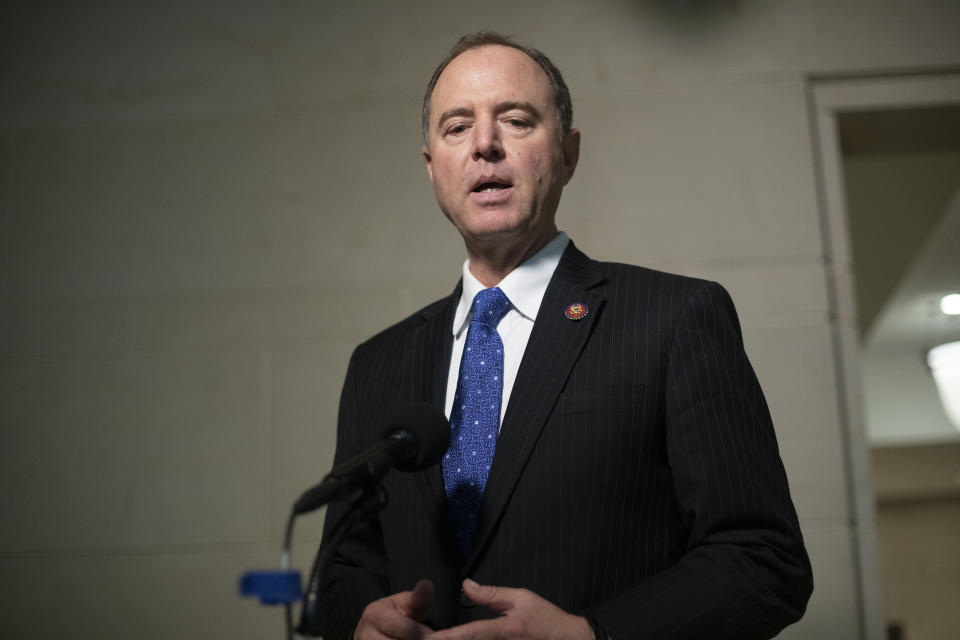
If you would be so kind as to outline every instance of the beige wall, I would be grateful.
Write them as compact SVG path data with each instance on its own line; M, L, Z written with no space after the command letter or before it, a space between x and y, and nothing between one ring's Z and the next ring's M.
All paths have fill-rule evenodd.
M937 446L886 447L873 449L872 464L878 501L877 518L885 607L888 618L902 626L905 640L948 640L955 637L960 624L960 547L957 543L960 533L960 444L942 444Z
M716 279L729 288L741 313L747 347L767 393L815 571L816 589L806 618L782 637L847 639L861 634L856 556L851 541L860 525L851 505L824 257L807 95L809 74L927 70L960 64L960 5L949 2L786 2L688 3L615 1L518 3L250 2L6 4L0 24L0 479L3 519L0 529L0 635L7 637L267 637L280 631L280 614L235 596L235 579L246 568L276 566L284 516L298 491L319 478L331 461L338 390L350 351L360 340L453 288L464 251L437 210L419 157L419 98L432 66L462 32L487 27L505 30L546 50L566 73L584 142L580 168L562 202L559 222L589 254ZM305 566L317 540L319 516L299 524L296 561ZM881 611L867 596L866 617L878 621ZM875 562L869 544L863 562Z

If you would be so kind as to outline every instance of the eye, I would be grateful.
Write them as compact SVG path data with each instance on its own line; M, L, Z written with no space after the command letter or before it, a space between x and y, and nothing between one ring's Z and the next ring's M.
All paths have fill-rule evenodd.
M519 117L513 116L505 119L506 124L516 128L526 128L530 126L530 123L526 120Z
M465 123L454 123L448 127L445 131L445 135L456 135L464 133L468 129L468 125Z

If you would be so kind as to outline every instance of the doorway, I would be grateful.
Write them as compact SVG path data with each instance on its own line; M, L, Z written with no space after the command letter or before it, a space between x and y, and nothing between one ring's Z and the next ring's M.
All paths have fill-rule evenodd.
M928 640L952 638L960 626L960 512L960 428L947 420L925 358L931 346L960 339L960 317L942 313L939 302L947 294L960 292L960 75L943 75L821 80L812 85L811 102L819 153L823 222L829 277L837 319L838 377L843 385L847 412L851 511L857 519L854 557L858 558L864 621L869 637Z

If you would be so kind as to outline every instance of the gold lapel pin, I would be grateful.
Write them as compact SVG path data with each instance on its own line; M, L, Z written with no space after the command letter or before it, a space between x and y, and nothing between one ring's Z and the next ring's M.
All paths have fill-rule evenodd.
M581 302L577 302L567 306L564 312L566 318L576 321L582 319L588 315L589 310L586 304Z

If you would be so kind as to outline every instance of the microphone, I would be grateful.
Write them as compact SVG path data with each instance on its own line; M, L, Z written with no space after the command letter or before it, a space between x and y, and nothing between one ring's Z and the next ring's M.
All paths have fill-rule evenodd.
M428 403L416 403L407 406L395 413L383 429L380 441L360 454L336 466L321 483L304 492L295 503L293 509L294 515L300 515L317 509L331 501L344 498L359 488L372 486L393 467L403 471L418 471L438 463L449 447L450 435L449 423L441 410Z

